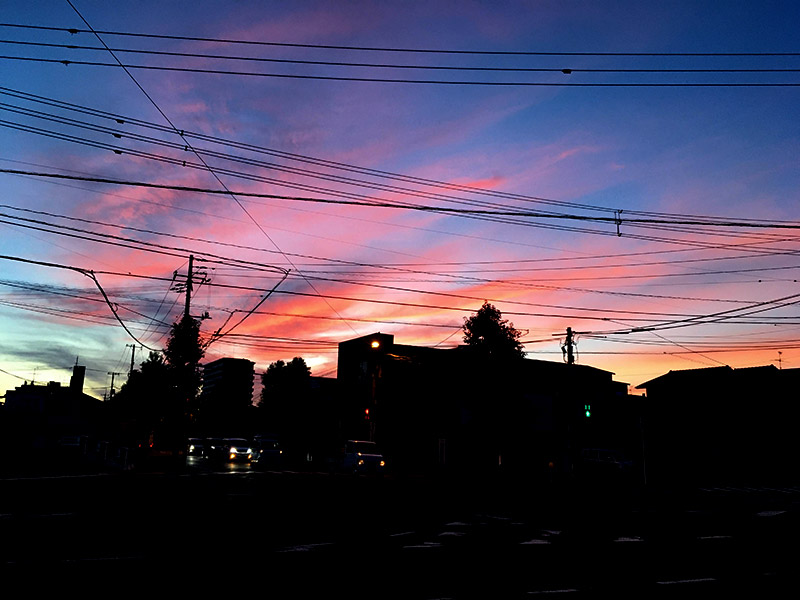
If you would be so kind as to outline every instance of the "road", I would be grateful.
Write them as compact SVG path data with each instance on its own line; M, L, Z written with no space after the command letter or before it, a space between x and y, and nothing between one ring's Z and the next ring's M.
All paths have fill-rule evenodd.
M385 478L381 480L316 473L268 472L203 463L173 472L131 473L88 472L0 478L0 563L7 578L24 578L31 586L70 582L89 592L185 593L252 595L251 586L268 597L303 598L518 598L554 594L575 597L624 596L654 598L718 597L734 593L767 598L796 596L797 521L800 487L713 488L654 493L637 490L616 491L602 488L538 489L501 481L445 482Z

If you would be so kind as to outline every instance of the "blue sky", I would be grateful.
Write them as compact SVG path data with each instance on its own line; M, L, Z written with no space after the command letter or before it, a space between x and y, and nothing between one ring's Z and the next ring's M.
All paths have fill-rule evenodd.
M203 324L207 334L246 315L279 280L271 266L290 270L290 276L233 333L210 346L208 355L250 357L261 370L275 360L304 356L315 375L335 375L337 341L378 331L393 333L398 343L450 346L459 342L461 322L488 299L522 331L529 357L558 360L566 326L577 330L580 362L615 372L617 379L636 385L671 369L770 364L798 368L797 258L800 190L797 32L800 10L795 2L606 2L93 2L7 2L2 13L0 167L3 185L0 258L0 391L32 379L66 381L76 359L88 368L90 392L102 397L114 372L127 372L132 344L158 349L182 308L182 297L170 289L173 272L185 274L190 253L207 266L211 282L196 292L192 305L213 317ZM96 178L259 194L231 196L99 183ZM267 60L461 67L460 71L271 62ZM414 210L340 204L343 200L415 204ZM116 320L94 281L71 267L93 272L129 331ZM443 213L432 208L503 211L503 215ZM259 62L192 57L188 54L248 56ZM216 176L202 169L186 143L200 150ZM373 79L457 81L462 84L380 82ZM396 52L387 49L459 50L460 54ZM64 28L95 29L110 52L89 32L67 33ZM499 67L557 72L480 71ZM67 175L73 180L32 176L32 172ZM493 85L489 82L535 82L549 85ZM172 128L208 137L181 138ZM66 44L97 47L93 50L57 47Z

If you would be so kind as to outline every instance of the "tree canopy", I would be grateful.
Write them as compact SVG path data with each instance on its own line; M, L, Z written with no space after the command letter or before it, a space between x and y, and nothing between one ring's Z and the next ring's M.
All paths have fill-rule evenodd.
M199 364L204 355L204 349L200 339L200 324L198 320L191 317L184 316L181 320L173 324L164 354L174 380L174 384L179 394L184 400L193 401L196 397L201 385L202 376L200 371Z
M285 395L304 391L307 387L311 376L311 370L302 357L295 357L288 363L281 360L271 363L262 375L262 384L261 401L262 405L273 400L282 400Z
M201 375L199 363L205 353L200 339L199 322L191 317L185 317L172 325L169 339L163 354L152 351L139 370L133 370L126 383L115 397L114 407L120 418L132 423L133 434L140 437L156 431L162 446L181 447L192 413L196 412L197 395L201 384Z
M522 331L515 329L512 323L502 318L502 314L497 308L488 302L484 302L482 306L473 316L464 319L463 329L464 335L463 339L466 344L474 348L488 357L502 359L512 359L523 358L525 354L520 339L522 335Z

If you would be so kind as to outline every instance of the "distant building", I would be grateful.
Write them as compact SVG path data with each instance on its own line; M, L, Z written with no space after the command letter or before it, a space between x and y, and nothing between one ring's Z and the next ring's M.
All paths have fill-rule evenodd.
M500 471L534 475L572 473L584 447L600 445L627 446L636 435L614 436L617 427L605 428L613 420L608 417L627 401L627 384L613 381L613 373L585 365L524 359L516 361L491 361L465 345L451 350L395 344L393 335L378 333L339 343L338 374L346 436L376 441L399 471Z
M800 369L779 369L772 365L735 369L728 366L673 371L641 384L636 389L645 389L647 398L643 415L643 442L646 450L647 468L651 481L683 481L714 482L775 480L781 477L794 478L799 457L796 429L800 409L797 392L800 381Z
M254 362L246 359L236 358L222 358L202 365L202 386L199 398L199 416L206 424L217 423L221 426L225 426L230 421L252 407L254 383Z
M102 402L83 392L85 373L85 367L75 365L69 387L63 387L61 383L52 381L46 384L26 383L12 390L7 390L3 418L3 429L25 447L44 448L54 445L61 436L70 435L85 435L94 433L100 422Z

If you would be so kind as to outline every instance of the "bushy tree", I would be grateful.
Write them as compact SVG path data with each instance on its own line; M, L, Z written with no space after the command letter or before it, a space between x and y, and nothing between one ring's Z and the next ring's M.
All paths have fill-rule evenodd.
M173 324L164 354L152 351L139 370L132 370L128 381L116 396L113 408L117 419L129 423L133 433L140 437L155 433L159 437L158 442L164 447L181 448L187 431L189 414L194 409L201 381L199 363L205 353L200 339L199 322L191 317L185 317Z
M494 306L485 301L482 306L473 316L464 319L463 329L464 335L464 342L489 358L502 359L514 359L523 358L525 354L520 339L522 335L522 331L515 329L512 323L502 318L501 312Z
M302 357L295 357L288 363L281 360L271 363L262 375L262 386L260 405L264 406L283 401L287 395L296 395L303 392L307 389L311 374L311 370Z
M204 350L200 338L200 324L198 320L191 317L184 316L181 320L173 324L164 354L177 393L184 400L190 402L194 401L199 391L202 377L199 365L204 355Z

